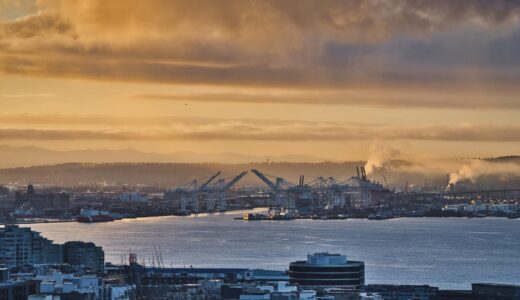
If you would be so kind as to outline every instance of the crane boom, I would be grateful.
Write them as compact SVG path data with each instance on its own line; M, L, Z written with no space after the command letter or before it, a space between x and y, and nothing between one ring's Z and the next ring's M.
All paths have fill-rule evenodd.
M247 171L244 171L241 173L224 186L223 185L222 191L225 191L232 187L235 184L243 177L247 174Z
M267 178L266 176L256 169L251 169L252 172L260 179L266 184L274 191L276 191L278 190L278 186Z
M205 183L200 186L197 190L200 191L204 190L208 185L209 184L217 177L221 174L221 171L218 171L217 173L208 179Z

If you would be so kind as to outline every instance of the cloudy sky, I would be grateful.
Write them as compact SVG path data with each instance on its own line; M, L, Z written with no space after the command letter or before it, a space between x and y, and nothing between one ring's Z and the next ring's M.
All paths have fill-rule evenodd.
M190 151L208 153L231 152L255 155L301 154L339 160L366 159L368 150L375 143L398 149L403 155L448 157L520 154L520 0L384 0L300 1L156 0L0 0L0 144L16 146L32 145L57 150L130 148L150 152Z

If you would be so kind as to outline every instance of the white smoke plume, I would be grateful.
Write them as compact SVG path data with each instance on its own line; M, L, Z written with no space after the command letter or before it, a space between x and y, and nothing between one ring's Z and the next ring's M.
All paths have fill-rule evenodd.
M465 164L456 172L451 173L450 176L448 186L457 184L459 182L469 180L474 184L479 177L485 175L506 175L504 174L520 175L520 165L515 163L511 163L491 162L483 160L471 160L469 163Z
M368 175L377 170L383 169L389 166L392 160L396 160L400 158L401 155L400 151L382 143L372 143L369 148L369 157L365 165L365 169Z

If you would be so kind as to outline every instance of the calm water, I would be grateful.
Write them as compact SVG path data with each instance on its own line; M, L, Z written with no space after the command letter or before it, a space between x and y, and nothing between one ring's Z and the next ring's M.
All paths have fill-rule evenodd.
M93 224L65 223L30 225L33 229L42 232L44 236L61 243L70 240L92 241L104 248L107 260L119 264L123 253L136 252L140 257L152 258L156 249L161 252L165 264L177 266L210 267L248 267L286 270L290 261L306 259L307 253L321 251L340 252L348 255L349 259L366 261L366 283L429 284L445 288L468 289L471 282L491 282L520 284L520 219L512 220L500 218L470 219L405 218L383 221L353 220L303 220L279 222L245 222L232 219L234 215L193 217L167 217L145 218Z

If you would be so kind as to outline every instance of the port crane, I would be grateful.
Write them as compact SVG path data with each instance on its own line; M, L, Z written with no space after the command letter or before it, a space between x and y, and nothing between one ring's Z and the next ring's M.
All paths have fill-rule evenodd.
M266 175L256 169L251 169L252 172L270 188L273 192L273 197L270 206L270 211L273 207L279 209L283 208L282 198L282 194L286 192L290 189L295 186L281 177L275 177L275 183L268 179ZM294 201L289 200L287 205L289 209L294 209Z
M175 190L181 194L181 211L186 213L187 203L186 195L191 193L191 204L193 210L196 214L199 210L198 193L206 190L209 184L217 177L222 173L219 170L218 172L205 181L202 185L198 186L198 180L196 179L192 181L189 185L183 188L178 188Z
M219 197L219 208L218 208L221 212L226 210L226 201L225 196L227 191L232 187L249 172L245 171L244 171L243 172L233 178L228 182L226 182L226 179L219 179L216 185L208 190L218 193ZM210 203L210 197L208 197L207 208L209 212L211 207L212 210L212 206Z
M316 177L311 181L307 183L304 183L304 175L300 176L300 181L298 185L290 187L287 191L290 195L290 199L296 199L306 201L311 201L311 208L318 208L322 207L326 208L343 207L345 202L345 197L342 192L349 186L333 177L324 177L322 176Z

